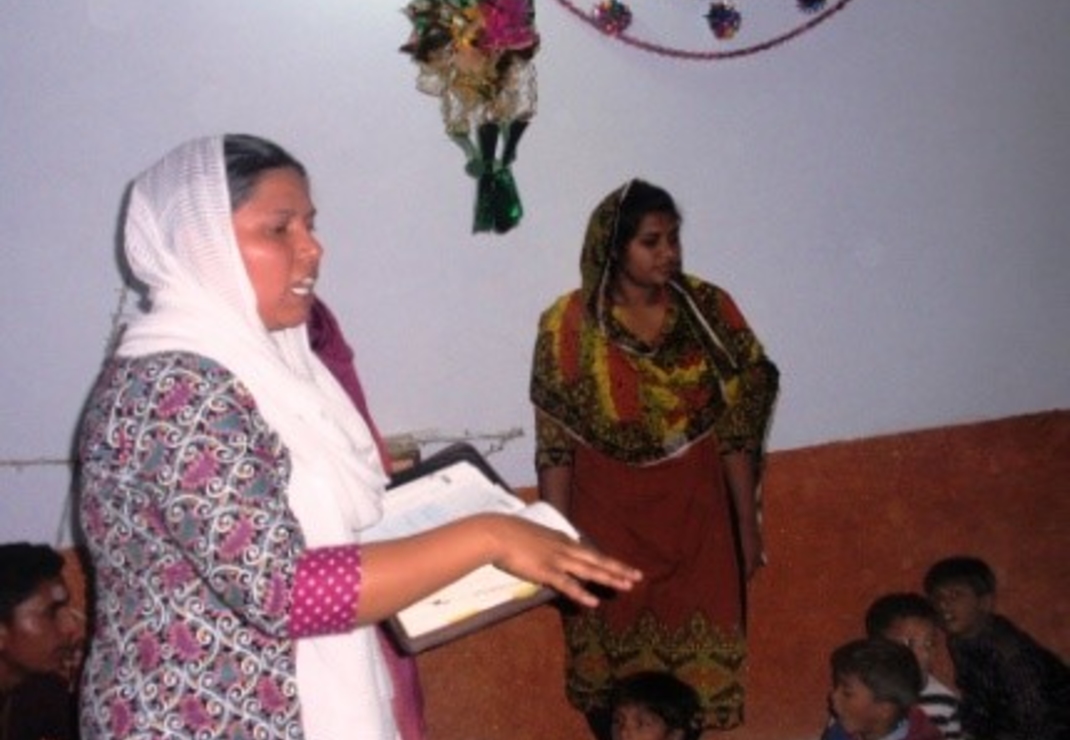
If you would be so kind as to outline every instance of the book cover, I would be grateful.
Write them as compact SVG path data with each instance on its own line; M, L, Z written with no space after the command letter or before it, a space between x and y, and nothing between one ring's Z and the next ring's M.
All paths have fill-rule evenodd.
M580 535L562 514L545 502L526 503L512 491L475 448L465 443L448 447L395 476L384 495L382 520L364 532L363 541L370 542L412 535L470 515L490 512L514 515L563 532L578 540ZM490 565L484 565L403 610L388 620L388 628L404 653L415 654L458 638L551 600L558 594L550 588L537 586Z

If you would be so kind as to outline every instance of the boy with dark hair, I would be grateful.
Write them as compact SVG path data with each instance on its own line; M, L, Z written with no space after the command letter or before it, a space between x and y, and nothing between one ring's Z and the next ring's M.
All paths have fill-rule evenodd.
M880 597L871 604L865 616L865 624L867 635L872 638L882 638L905 645L913 652L924 677L925 682L919 697L917 704L947 740L961 740L962 732L959 717L959 700L956 694L936 678L931 671L934 652L939 638L939 616L933 606L923 595L916 593L891 593Z
M941 735L916 704L923 682L923 675L911 650L903 645L880 638L851 641L837 648L831 656L833 688L829 700L835 721L826 729L822 740L941 740Z
M7 740L66 740L76 737L74 711L76 702L63 676L68 674L76 652L77 624L68 607L69 595L61 574L64 563L62 556L50 546L16 543L0 545L0 738Z
M1060 658L995 611L996 578L988 564L974 556L954 556L935 563L924 577L924 590L936 607L948 637L947 645L955 670L956 683L962 695L961 716L964 732L979 740L1068 740L1070 736L1070 670Z
M644 671L629 675L616 682L612 691L609 705L612 722L611 740L697 740L702 732L703 711L695 689L670 673L661 671Z

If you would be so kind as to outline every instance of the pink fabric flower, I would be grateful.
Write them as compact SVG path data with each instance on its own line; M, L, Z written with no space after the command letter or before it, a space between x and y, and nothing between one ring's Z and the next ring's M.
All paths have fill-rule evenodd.
M128 704L122 701L116 701L109 704L110 718L110 724L114 734L117 737L126 737L131 732L132 726L132 713Z
M255 529L252 523L248 519L242 518L237 521L233 529L224 539L220 550L220 554L224 559L231 560L236 559L246 547L248 547L255 533Z
M187 625L183 623L177 623L170 628L169 639L178 657L183 660L188 661L192 661L200 657L201 653L201 647L193 634Z
M268 595L265 601L265 612L271 615L276 616L284 614L288 607L288 600L289 592L288 585L282 576L276 573L271 576Z
M184 697L180 703L180 710L183 721L187 726L194 730L198 730L208 726L211 720L205 707L201 701L194 697Z
M528 0L488 0L480 5L483 18L483 32L480 38L480 46L491 51L517 51L530 48L537 44L538 36L534 29L531 9Z
M176 382L172 388L161 398L158 407L158 413L165 418L169 418L173 416L183 409L193 394L191 389L187 383L183 382Z
M195 490L199 488L215 475L217 468L217 464L214 458L206 451L200 453L192 463L186 467L182 477L182 485L185 490Z
M164 583L167 589L173 591L193 580L194 576L192 567L185 561L179 561L164 568Z
M264 709L269 712L273 712L277 711L285 705L286 699L274 681L267 678L263 678L258 682L257 689L258 697Z
M155 637L146 635L140 638L138 642L138 659L141 670L147 673L154 669L160 663L160 646Z

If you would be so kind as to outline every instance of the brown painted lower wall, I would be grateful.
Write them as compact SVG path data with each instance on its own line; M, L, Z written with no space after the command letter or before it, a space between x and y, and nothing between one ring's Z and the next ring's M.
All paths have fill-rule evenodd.
M886 591L918 589L927 565L946 555L967 552L981 556L993 566L999 580L998 606L1003 612L1066 658L1070 653L1070 539L1070 411L1059 411L982 423L772 453L765 485L768 564L751 585L747 726L725 735L729 740L800 740L817 737L824 720L828 678L827 655L835 646L860 634L863 610L874 597ZM544 607L420 657L432 740L580 740L586 737L583 721L562 699L563 660L556 612ZM947 677L946 661L939 669Z

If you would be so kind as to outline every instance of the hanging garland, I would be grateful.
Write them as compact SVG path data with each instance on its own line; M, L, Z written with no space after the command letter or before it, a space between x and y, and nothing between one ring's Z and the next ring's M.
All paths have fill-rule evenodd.
M524 211L510 167L516 158L518 143L536 111L536 79L533 61L540 39L535 29L533 0L411 0L404 10L413 27L409 40L400 48L419 65L417 89L439 98L447 135L465 152L467 173L477 181L473 231L504 233L518 224Z
M702 61L715 61L744 57L775 48L816 27L847 6L852 0L838 0L826 8L826 0L796 0L799 10L812 16L809 20L783 33L761 42L729 50L696 51L680 49L651 42L629 35L626 31L631 24L632 16L630 8L619 0L601 0L589 11L585 11L569 0L556 0L559 4L578 18L602 33L641 50L660 55L680 59ZM742 23L742 16L732 3L718 0L712 3L705 17L713 35L722 40L732 39L738 31Z

